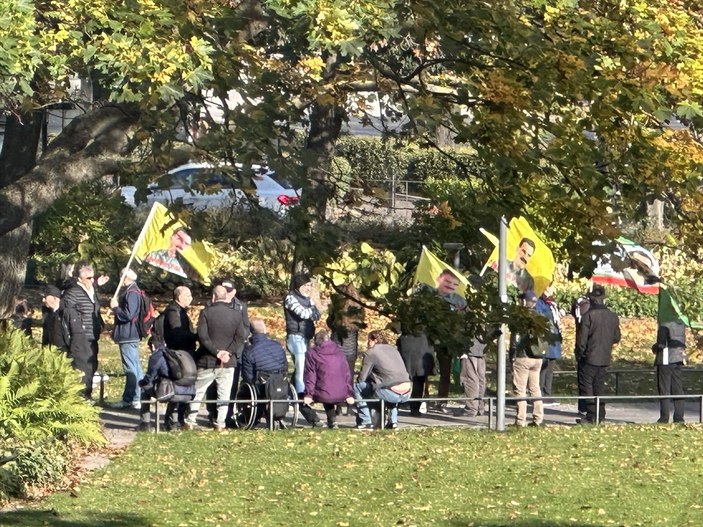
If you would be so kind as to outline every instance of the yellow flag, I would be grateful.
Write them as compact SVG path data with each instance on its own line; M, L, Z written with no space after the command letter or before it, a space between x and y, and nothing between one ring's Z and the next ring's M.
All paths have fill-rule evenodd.
M192 240L186 224L172 215L161 203L154 203L146 221L135 250L135 257L138 261L146 263L182 277L198 281L206 285L210 284L210 276L213 259L216 255L215 250L205 242Z
M508 230L506 251L508 262L508 268L507 275L508 283L514 285L523 291L529 289L534 290L537 295L541 295L552 281L555 268L555 262L551 251L533 230L524 217L511 219ZM481 229L482 233L496 246L487 261L485 267L490 267L494 270L498 270L498 238Z
M435 287L437 286L437 279L442 272L446 269L450 270L457 278L459 282L456 293L465 298L468 281L461 273L441 260L423 245L421 256L417 266L413 285L415 286L420 283Z

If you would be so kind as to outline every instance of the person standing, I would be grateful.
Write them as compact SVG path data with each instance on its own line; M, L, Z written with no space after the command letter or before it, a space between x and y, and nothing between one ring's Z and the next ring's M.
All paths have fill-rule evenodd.
M485 407L483 397L484 399L486 388L486 371L485 354L488 344L496 338L500 333L500 329L494 328L485 331L474 337L469 348L468 352L461 356L461 372L460 377L466 399L464 408L457 413L458 416L473 417L483 415Z
M121 276L123 285L118 298L111 299L110 303L114 316L114 322L113 339L119 346L123 370L125 377L125 385L121 401L115 404L115 408L133 408L137 409L141 407L141 389L138 383L144 376L140 360L139 348L141 339L137 326L137 319L139 315L142 293L137 284L137 275L132 269L126 268L122 270Z
M98 340L104 324L100 312L100 303L96 289L95 274L92 265L85 261L77 263L75 267L75 280L68 282L62 298L65 309L75 310L81 321L81 328L73 333L69 350L68 357L72 360L73 366L84 374L82 381L85 385L83 396L90 401L92 395L93 377L98 367ZM106 278L98 281L96 285L101 285L106 282Z
M570 313L574 318L575 322L575 335L574 356L577 357L577 345L581 328L583 316L586 314L590 307L590 301L587 293L580 296L572 302ZM579 416L586 417L586 401L583 399L579 399L577 403ZM577 383L578 383L580 364L577 360L576 365Z
M541 398L540 383L540 373L543 355L542 350L546 348L546 341L538 337L525 333L514 331L511 335L510 346L511 354L514 358L512 366L512 377L515 397L522 398L528 394L533 398ZM542 426L544 413L542 399L532 399L533 411L531 426ZM515 425L519 427L526 427L527 401L518 399L517 404L517 411ZM534 310L538 299L534 291L528 289L519 297L526 308Z
M305 359L309 344L315 333L315 322L320 320L320 309L310 297L312 290L311 280L307 274L300 274L293 277L291 289L284 300L284 312L286 327L286 346L294 362L294 375L293 384L300 398L304 396L305 386L304 381ZM308 407L310 411L305 410L305 405L301 405L301 412L309 423L315 426L319 420L314 410Z
M232 309L228 302L226 289L218 284L213 291L213 303L201 311L198 323L198 335L201 346L196 356L197 373L195 401L190 405L185 428L193 428L196 424L197 413L208 388L213 382L217 382L217 399L217 415L213 428L219 432L224 432L230 394L233 381L236 359L243 351L246 336L241 313Z
M70 328L64 318L64 310L61 305L61 293L58 287L48 285L44 290L42 300L45 307L45 313L42 325L42 346L47 346L52 345L64 352L68 353L70 345Z
M352 283L340 286L339 291L332 296L327 325L331 331L331 339L340 346L347 360L350 373L350 379L352 382L358 353L358 340L359 330L365 327L365 310L360 300L358 292Z
M655 362L657 373L657 386L659 395L681 395L685 393L682 380L682 370L686 355L685 349L686 327L681 320L676 320L659 324L656 343L652 346L652 350L655 355ZM673 398L673 423L684 423L685 399ZM657 423L669 423L671 416L671 398L660 399L660 417Z
M179 286L174 289L173 300L165 309L163 315L163 339L166 345L170 349L187 351L195 356L198 338L188 312L193 299L191 290L185 286ZM178 422L182 427L185 422L185 414L187 410L187 402L169 403L165 420L165 426L170 429L174 426L172 419L173 410L172 405L177 405L177 416ZM217 397L215 392L212 397Z
M448 398L451 381L452 362L455 357L459 357L461 352L457 335L446 335L434 344L439 371L438 398ZM446 302L446 306L450 314L465 312L467 305L466 300L456 292L459 285L459 280L450 269L444 269L437 278L437 286L435 290L439 297ZM448 413L446 400L436 405L435 409L442 413Z
M400 338L395 342L412 383L411 399L421 399L425 397L425 390L428 376L434 374L435 356L434 348L428 340L427 333L420 328L413 332L408 328L404 328ZM412 401L408 403L410 407L410 416L415 417L421 417L421 401Z
M577 336L576 351L576 359L579 364L578 373L579 396L595 396L604 395L604 382L611 359L613 346L620 341L621 336L618 316L607 308L604 303L606 295L605 289L599 285L595 285L589 294L590 308L582 317L581 326ZM596 424L596 406L595 399L586 399L586 418L577 422L583 424ZM601 401L598 410L598 422L605 421L605 403Z
M536 311L548 320L552 337L549 341L546 355L543 359L540 375L540 387L542 396L546 398L543 402L544 405L549 406L558 405L559 403L552 399L548 399L552 396L552 389L554 370L556 360L561 358L561 344L562 340L561 323L561 316L559 308L553 297L555 290L554 285L550 284L538 300L536 306Z

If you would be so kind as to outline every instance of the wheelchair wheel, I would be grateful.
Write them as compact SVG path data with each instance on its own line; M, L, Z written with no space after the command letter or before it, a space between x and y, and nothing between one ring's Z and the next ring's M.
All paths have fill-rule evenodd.
M242 383L238 389L234 406L234 414L233 418L237 428L247 429L251 429L254 425L256 417L256 401L257 397L255 387L248 383Z
M297 425L299 413L298 397L294 386L289 383L288 390L288 403L289 401L288 411L285 417L282 422L286 427L292 429L296 427Z

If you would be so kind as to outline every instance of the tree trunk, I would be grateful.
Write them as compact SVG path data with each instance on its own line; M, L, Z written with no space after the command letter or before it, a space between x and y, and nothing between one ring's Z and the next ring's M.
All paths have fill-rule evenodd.
M308 210L311 216L319 221L325 221L328 202L334 196L335 188L329 177L335 150L335 146L340 134L344 113L343 107L334 104L315 104L312 108L310 119L310 129L307 141L307 149L312 153L316 161L314 165L308 170L310 186L302 196L303 204Z
M32 222L25 224L10 232L0 237L0 252L3 256L0 260L0 320L9 317L14 311L15 298L20 294L25 278L26 267L32 231Z
M55 200L77 184L101 177L114 171L134 145L130 141L131 128L137 123L139 113L134 107L122 105L98 108L74 119L50 145L37 164L36 157L42 120L34 114L18 120L9 119L0 158L0 216L0 316L5 319L14 309L14 299L21 290L24 280L32 230L32 220L53 204Z

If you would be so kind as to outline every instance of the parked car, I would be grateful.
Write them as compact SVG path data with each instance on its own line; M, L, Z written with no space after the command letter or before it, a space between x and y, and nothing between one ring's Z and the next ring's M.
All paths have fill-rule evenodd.
M232 186L231 178L225 173L226 169L222 169L207 163L188 163L175 168L167 173L170 184L169 188L161 188L157 183L149 184L145 205L149 207L156 202L168 204L182 200L183 204L199 210L229 206L236 202L243 202L246 198L244 190ZM274 172L266 167L252 165L253 174L252 179L260 206L276 212L283 212L287 207L298 204L299 192ZM121 187L121 194L126 204L132 207L138 206L135 199L136 187L132 186Z

